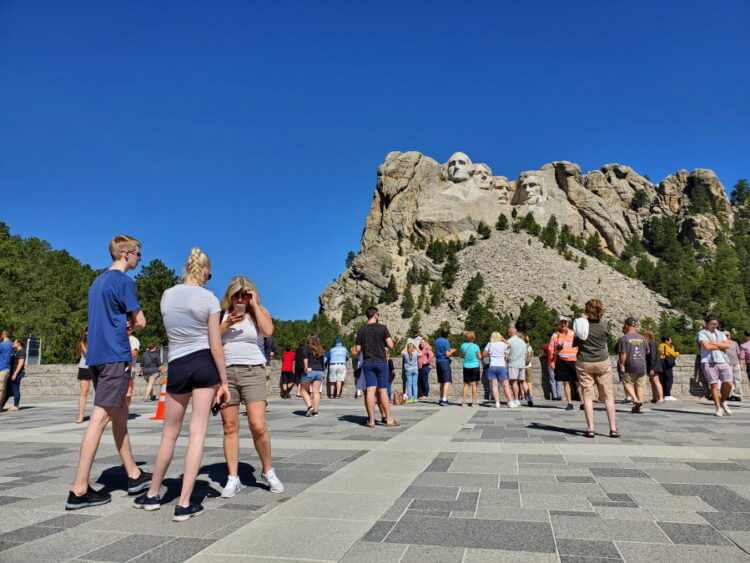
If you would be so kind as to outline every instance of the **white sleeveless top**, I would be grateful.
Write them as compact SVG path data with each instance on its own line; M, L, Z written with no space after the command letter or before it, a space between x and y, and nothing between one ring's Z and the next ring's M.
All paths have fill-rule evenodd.
M257 329L257 328L247 315L244 320L229 327L222 337L222 340L226 365L257 365L266 364L266 358L264 352L264 336Z

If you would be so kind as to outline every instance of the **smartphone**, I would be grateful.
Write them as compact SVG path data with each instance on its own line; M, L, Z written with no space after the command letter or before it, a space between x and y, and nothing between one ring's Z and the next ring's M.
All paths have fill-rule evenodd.
M238 313L245 314L246 310L246 306L243 304L237 304L235 307L235 312Z
M211 411L212 415L215 416L221 411L221 404L217 403L216 403L212 406Z

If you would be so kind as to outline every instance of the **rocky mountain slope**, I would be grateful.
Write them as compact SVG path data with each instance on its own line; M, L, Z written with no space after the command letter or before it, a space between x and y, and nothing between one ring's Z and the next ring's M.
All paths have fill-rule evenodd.
M444 165L417 152L391 152L378 170L377 186L366 222L358 255L351 266L320 295L321 312L340 321L346 304L379 301L393 276L398 294L403 295L409 269L415 268L429 273L431 280L439 279L443 266L427 256L427 247L436 241L473 242L482 223L493 229L491 237L458 251L459 273L443 304L421 313L423 330L430 330L443 320L462 321L463 310L457 305L467 281L478 271L485 277L485 295L493 294L498 311L514 314L524 301L538 294L560 312L569 312L573 303L580 305L589 297L601 297L613 318L630 315L658 317L660 311L671 309L667 300L600 261L588 258L586 269L579 268L579 251L571 250L567 260L553 248L545 248L538 239L523 232L493 230L501 213L509 219L530 216L543 227L554 214L559 226L566 225L572 235L586 241L598 236L602 253L615 259L622 255L632 237L640 239L653 217L675 217L682 235L711 250L722 222L731 227L735 214L717 177L711 170L678 171L656 184L628 167L612 163L583 175L577 165L564 161L546 164L537 170L526 171L510 182L505 176L494 176L487 164L474 164L466 154L456 153ZM396 328L406 328L411 320L402 318L399 303L380 305L384 318ZM415 299L420 290L414 287Z

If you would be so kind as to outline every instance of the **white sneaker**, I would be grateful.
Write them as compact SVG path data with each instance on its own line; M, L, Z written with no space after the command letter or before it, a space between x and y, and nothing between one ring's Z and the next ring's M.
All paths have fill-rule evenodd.
M500 402L495 402L495 408L500 408Z
M715 416L720 417L724 416L724 412L722 408L717 408L715 412Z
M261 475L266 481L272 493L283 493L285 489L282 483L276 475L273 468L267 473Z
M671 396L667 396L663 399L666 401L676 401L677 399Z
M730 415L732 415L732 411L729 407L727 403L728 402L723 402L722 405L723 411L724 409L725 414Z
M519 407L519 404L516 402L518 401L512 400L514 401L510 401L508 406L510 407L508 408L515 408Z
M235 496L241 489L241 483L238 477L234 477L230 476L225 487L223 488L220 496L223 498L231 498Z

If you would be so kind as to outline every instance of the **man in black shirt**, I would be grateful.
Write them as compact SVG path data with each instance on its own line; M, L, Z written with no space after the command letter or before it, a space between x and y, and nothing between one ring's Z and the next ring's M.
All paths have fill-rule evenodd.
M374 411L374 406L376 391L382 416L387 426L399 426L399 423L392 419L388 394L389 374L386 350L394 347L394 343L386 326L379 324L379 313L377 308L371 306L366 310L367 324L360 328L357 333L355 345L352 349L352 355L356 357L361 353L363 357L361 377L365 377L366 385L366 394L365 401L368 418L366 425L371 428L375 426Z

